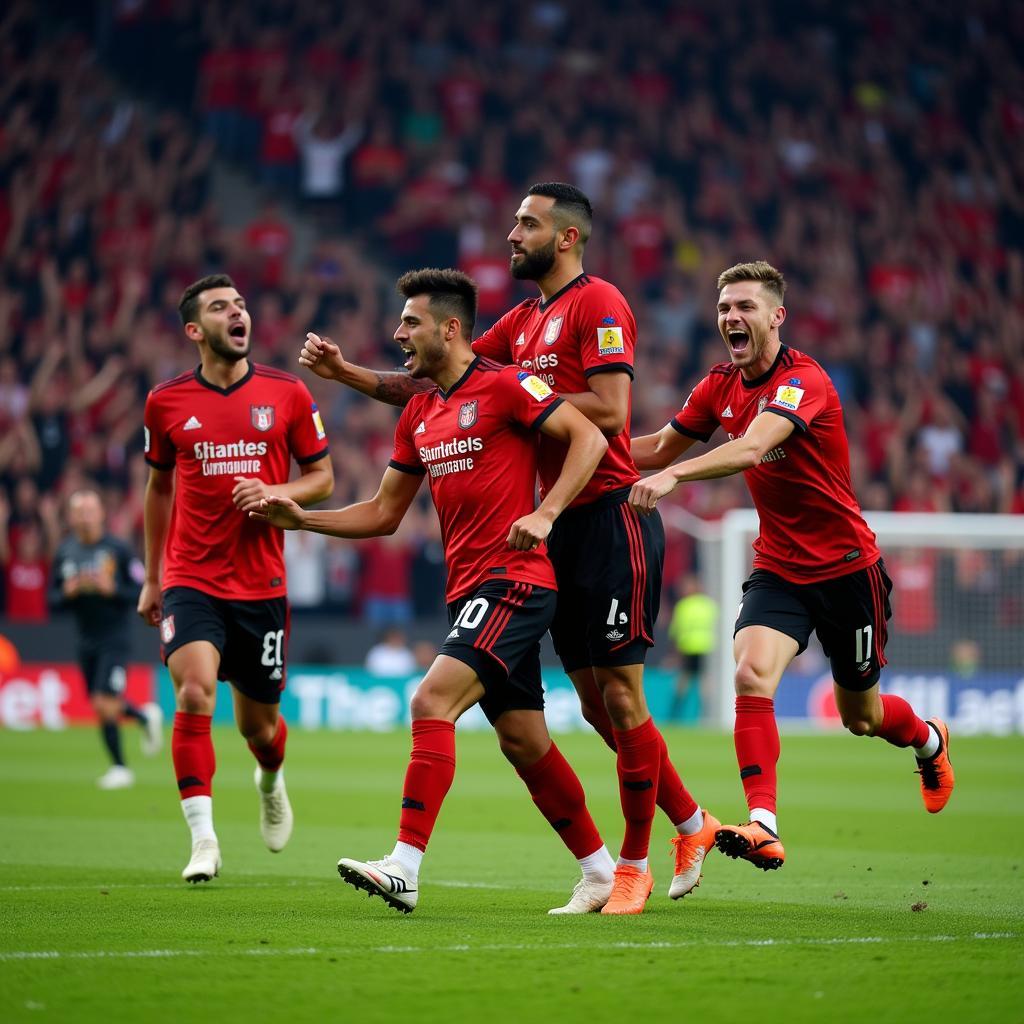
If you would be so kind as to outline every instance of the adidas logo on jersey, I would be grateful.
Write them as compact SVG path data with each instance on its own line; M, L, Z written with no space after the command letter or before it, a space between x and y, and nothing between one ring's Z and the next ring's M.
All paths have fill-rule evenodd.
M721 413L722 418L733 418L733 413L731 409L731 405L727 405L726 409Z
M275 681L280 681L282 677L282 671L280 667L275 667L269 676L270 680Z
M605 634L607 639L613 641L617 641L623 638L626 635L617 629L614 629Z
M182 430L187 431L201 429L202 425L195 415L192 415L183 426Z
M425 422L421 420L419 424L414 433L417 434L424 433L426 430Z
M517 347L525 345L525 334L521 333L514 343L514 346Z

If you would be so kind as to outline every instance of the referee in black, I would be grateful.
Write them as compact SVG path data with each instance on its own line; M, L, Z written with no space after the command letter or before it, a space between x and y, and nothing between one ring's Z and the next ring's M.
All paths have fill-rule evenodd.
M150 702L139 709L124 698L131 643L131 628L143 574L142 564L125 542L105 532L105 512L98 492L85 488L70 495L68 507L70 534L60 545L54 559L49 596L52 609L71 609L77 622L79 661L91 702L98 718L103 742L113 763L96 782L103 789L122 789L134 784L134 774L124 763L119 724L122 715L135 720L143 727L142 751L154 755L162 746L162 713L159 705Z

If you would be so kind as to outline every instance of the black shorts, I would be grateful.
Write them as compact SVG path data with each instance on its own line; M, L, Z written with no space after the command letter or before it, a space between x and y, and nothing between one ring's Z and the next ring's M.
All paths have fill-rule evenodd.
M843 689L864 692L876 683L886 662L887 622L892 616L889 597L893 586L880 560L868 568L817 583L794 584L767 570L754 570L743 586L743 597L733 633L749 625L767 626L796 639L801 654L805 650L812 630L816 632L825 654L830 660L833 678Z
M197 641L207 641L216 647L221 657L217 678L230 682L244 695L260 703L277 704L285 684L289 618L287 600L283 597L251 601L221 599L189 587L174 587L164 591L160 629L162 657L165 663L173 652L186 644Z
M608 667L642 664L654 640L654 624L659 612L665 544L664 529L657 510L649 516L640 515L627 502L630 488L623 488L594 502L565 511L557 518L548 540L548 552L554 567L559 590L557 608L550 635L566 673L589 667Z
M127 680L127 666L129 659L128 652L120 650L102 650L87 653L82 652L79 657L79 664L85 680L87 691L90 696L97 694L118 697L124 697Z
M508 580L488 580L470 593L448 605L449 623L453 627L438 652L463 662L474 670L484 686L485 694L479 705L492 725L505 710L543 710L544 705L540 661L540 640L549 628L555 611L556 591L531 584Z

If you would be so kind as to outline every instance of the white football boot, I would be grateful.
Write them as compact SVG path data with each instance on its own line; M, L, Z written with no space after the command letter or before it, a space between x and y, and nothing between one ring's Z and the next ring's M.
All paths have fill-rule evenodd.
M182 872L182 878L191 883L206 882L217 876L222 865L222 861L218 843L216 839L202 839L193 844L190 861Z
M104 790L112 790L129 788L134 785L135 777L132 770L122 765L111 765L103 775L97 779L97 786Z
M390 906L404 913L411 913L418 903L418 885L410 880L404 868L396 860L386 857L381 859L365 862L347 858L339 859L338 872L343 880L356 888L364 890L371 896L378 895Z
M145 756L153 756L161 750L163 745L163 727L164 715L159 705L151 702L144 705L141 709L146 718L140 743L140 749Z
M277 773L276 784L270 792L265 792L260 785L263 769L257 764L254 779L260 798L260 832L267 848L272 852L280 852L288 842L293 830L294 818L291 806L288 798L282 768Z
M584 877L579 880L574 887L568 903L564 906L553 908L548 911L548 915L581 914L601 911L607 902L611 894L613 886L613 880L602 882L588 879Z

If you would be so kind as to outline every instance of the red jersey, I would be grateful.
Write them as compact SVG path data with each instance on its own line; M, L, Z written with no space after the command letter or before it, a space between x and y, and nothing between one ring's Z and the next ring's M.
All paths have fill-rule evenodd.
M283 596L286 590L282 532L249 519L230 499L238 475L277 484L289 481L291 458L304 465L325 457L328 451L321 419L308 389L296 376L251 362L246 376L225 390L206 381L198 368L156 386L147 397L145 409L145 460L156 469L176 471L174 505L165 544L162 587L187 586L224 599L254 600Z
M838 393L822 367L808 356L783 345L771 369L756 380L747 381L731 363L719 364L697 385L671 424L680 433L706 442L720 425L731 439L742 436L759 413L768 410L792 421L797 428L781 446L767 453L758 466L743 472L760 519L760 533L754 543L754 567L768 570L793 583L809 583L841 576L872 565L880 557L873 533L864 521L851 484L848 445Z
M407 473L427 474L433 501L439 517L448 573L446 601L453 602L487 578L507 579L556 589L555 576L544 545L533 551L510 550L506 541L513 522L535 510L534 492L538 458L535 431L562 401L542 380L518 368L477 358L447 393L438 388L412 396L397 424L391 467Z
M636 332L635 321L629 305L617 288L607 282L583 273L545 303L539 297L526 300L504 315L494 326L473 342L474 352L502 363L515 363L534 374L560 394L585 393L589 376L604 372L627 372L632 379ZM630 454L630 403L623 432L608 439L608 449L590 480L571 505L588 504L607 493L630 485L640 478ZM541 493L545 494L560 474L567 447L552 437L540 437L539 469Z

